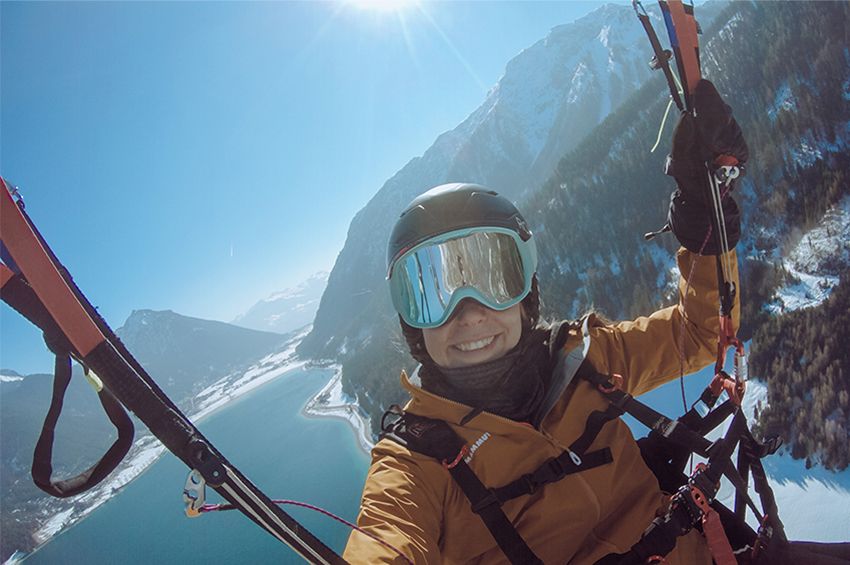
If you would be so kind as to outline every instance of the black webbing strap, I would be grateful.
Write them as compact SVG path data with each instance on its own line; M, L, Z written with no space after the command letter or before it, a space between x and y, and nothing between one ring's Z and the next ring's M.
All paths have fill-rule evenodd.
M106 413L118 432L118 438L96 464L78 475L68 479L53 481L51 477L52 473L52 456L56 423L61 413L65 394L71 378L71 361L69 355L56 355L53 392L50 406L34 451L31 475L36 486L47 493L60 498L70 497L85 491L102 481L123 459L132 445L134 430L133 424L123 407L107 389L103 388L98 394L101 403Z
M444 465L469 501L473 512L479 515L499 547L512 564L538 564L543 563L528 546L516 530L501 508L501 502L492 489L488 489L475 474L464 460L466 442L444 421L404 412L400 407L394 405L382 417L381 426L382 430L381 437L393 440L416 452L435 458ZM390 417L395 417L395 421L390 421Z
M1 291L3 300L44 332L45 342L56 355L52 399L34 453L31 475L36 486L47 493L60 498L70 497L85 491L97 484L118 466L131 447L134 434L133 424L123 407L107 388L102 388L97 395L108 417L116 429L118 436L112 445L96 464L77 476L64 480L52 481L52 456L56 425L63 406L65 393L71 378L71 356L72 346L34 291L21 275L16 275L7 281Z
M541 563L528 546L505 515L501 507L503 503L518 497L532 494L547 484L556 482L569 475L591 469L612 462L613 458L609 447L584 453L606 423L620 416L623 411L611 406L606 411L594 411L589 417L583 433L569 448L558 456L549 459L536 469L501 487L487 488L478 478L465 461L465 443L445 421L433 419L404 412L397 406L392 406L382 419L382 438L392 439L414 451L434 458L443 463L470 502L473 512L479 515L503 552L512 563ZM396 417L395 421L389 421L390 416Z
M73 347L63 334L60 328L24 277L17 273L0 288L0 298L42 331L50 348L57 347L62 351L73 351ZM11 262L11 258L4 257L4 262Z
M694 488L698 489L700 496L704 496L706 505L713 503L719 486L720 477L737 442L732 440L738 432L734 419L729 431L724 438L712 445L708 463L698 467L694 474L672 496L669 509L665 514L654 519L635 544L624 554L610 554L597 561L595 565L634 565L652 562L652 558L656 556L663 558L675 548L679 537L686 535L693 527L702 522L706 509L699 504L695 495Z
M684 447L697 454L707 457L713 443L691 430L686 426L656 411L645 404L637 400L631 395L615 387L608 376L588 371L581 376L596 385L609 402L618 409L629 414L650 429L658 433L674 444Z
M586 422L585 428L581 436L570 445L570 451L584 454L598 435L604 425L610 421L616 419L624 413L622 409L612 404L604 411L595 410L589 416ZM586 458L583 454L582 459Z
M748 456L749 468L753 478L753 486L760 499L761 504L772 531L772 536L783 541L787 541L784 526L779 517L778 508L773 491L769 484L761 459L768 454L775 452L781 442L765 446L758 443L753 437L749 429L745 429L739 449ZM743 508L746 503L746 499L736 493L736 514L739 506Z
M505 486L491 489L497 500L502 503L520 496L532 494L548 483L554 483L569 475L600 466L612 462L613 458L610 450L608 447L579 456L573 451L565 451L560 456L551 458L531 473L526 474ZM579 465L574 461L580 461Z
M541 560L531 550L504 513L501 507L501 502L492 489L487 489L461 457L458 463L449 469L450 474L460 487L470 502L473 512L479 515L502 551L512 564L542 564Z
M760 459L778 447L773 441L763 446L753 438L742 411L728 400L704 416L700 416L693 407L675 423L614 387L607 376L595 373L582 376L599 387L600 391L615 406L630 414L652 430L641 446L642 456L649 450L651 456L657 457L659 450L684 448L707 457L708 463L690 478L687 483L678 490L666 515L655 519L637 543L626 554L610 554L599 560L596 565L634 565L645 562L652 556L663 556L672 551L678 537L685 534L701 519L702 513L688 494L689 485L696 486L720 515L725 528L734 523L734 516L748 531L733 535L739 547L742 539L749 545L752 533L743 520L743 508L749 506L760 523L764 519L747 492L747 469L752 471L756 490L760 495L770 531L766 533L768 539L773 536L785 540L783 525L778 519L776 503ZM736 514L713 502L721 476L725 476L736 490ZM726 419L731 413L733 417L723 438L712 443L698 435L711 431ZM707 388L700 398L710 409L717 399ZM731 456L736 445L739 450L738 470L732 463ZM678 453L661 457L675 465L680 458ZM647 439L655 442L648 448Z

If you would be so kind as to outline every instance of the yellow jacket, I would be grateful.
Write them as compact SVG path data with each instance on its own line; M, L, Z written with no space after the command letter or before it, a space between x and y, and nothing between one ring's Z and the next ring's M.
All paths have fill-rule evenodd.
M546 563L591 564L606 554L627 552L668 500L644 462L628 427L619 419L606 424L587 451L610 447L614 462L564 477L534 493L505 502L503 512L537 556ZM465 495L438 460L410 451L394 441L382 440L374 447L357 525L403 552L413 563L506 563L506 559L479 516L473 513ZM637 396L678 377L682 368L678 342L683 338L685 375L712 363L716 354L719 301L714 257L698 257L682 248L677 257L682 278L679 284L680 304L631 321L606 326L591 316L589 361L599 373L623 375L625 391ZM430 393L412 384L402 372L402 383L412 397L405 410L419 415L445 420L470 446L478 445L467 463L486 487L500 487L537 468L549 458L558 456L581 435L590 412L608 408L608 401L588 382L576 378L543 421L540 429L485 412L461 427L457 424L471 408ZM353 563L405 563L394 551L357 532L351 534L343 557ZM702 536L696 530L681 539L667 560L670 565L712 563ZM577 326L571 329L564 349L570 351L581 344L581 329ZM740 308L735 299L735 328ZM685 280L693 267L690 284ZM736 269L732 281L738 282Z

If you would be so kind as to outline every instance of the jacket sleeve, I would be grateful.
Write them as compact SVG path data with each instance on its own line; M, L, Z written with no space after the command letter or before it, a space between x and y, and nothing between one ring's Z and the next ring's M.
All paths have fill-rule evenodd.
M596 370L608 374L616 373L623 376L625 390L635 396L649 391L683 374L690 374L710 364L716 358L719 327L719 294L715 256L700 256L682 248L676 256L680 273L678 304L655 312L649 316L613 325L605 325L591 318L590 328L591 344L588 354L589 360ZM737 257L734 250L728 254L733 266L731 280L738 289ZM736 329L739 323L740 303L736 292L733 310L733 322Z
M368 472L357 523L358 527L381 540L377 541L361 532L353 531L349 538L343 557L350 563L440 563L440 551L438 545L441 528L443 502L446 486L437 479L446 473L428 472L427 466L440 467L436 461L420 460L398 445L386 440L378 443L372 452L372 463Z

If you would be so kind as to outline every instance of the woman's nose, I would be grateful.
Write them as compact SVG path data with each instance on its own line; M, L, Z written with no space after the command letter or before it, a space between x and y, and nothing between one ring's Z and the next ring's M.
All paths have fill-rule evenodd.
M483 320L487 314L487 307L475 300L470 298L466 298L457 305L457 322L466 325L471 325L476 324Z

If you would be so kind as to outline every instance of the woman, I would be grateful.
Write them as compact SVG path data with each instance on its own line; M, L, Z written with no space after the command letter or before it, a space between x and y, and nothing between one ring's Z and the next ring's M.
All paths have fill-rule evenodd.
M485 487L501 487L540 470L550 459L568 456L575 468L500 505L510 528L542 563L594 563L608 554L626 553L670 500L644 462L628 428L619 418L604 422L592 437L585 435L592 412L607 410L608 402L592 383L574 376L587 339L585 365L604 375L622 375L621 389L636 396L709 364L716 353L719 302L715 255L720 253L709 234L712 210L702 197L706 159L731 153L743 164L748 149L729 110L710 83L702 82L695 95L697 119L685 114L675 132L671 168L679 187L671 203L670 226L684 247L678 252L680 303L633 321L610 324L591 314L581 323L544 324L540 322L534 239L523 217L509 201L480 186L468 184L442 185L416 198L401 215L390 239L388 280L412 356L422 364L410 380L402 373L402 384L411 396L405 412L445 422L467 447L452 461L441 461L386 438L374 447L358 524L388 545L379 544L358 532L351 535L344 558L356 563L405 562L396 550L415 563L506 563L505 551L481 518L482 504L475 508L447 469L462 461ZM712 563L702 534L694 530L678 540L666 563ZM738 211L728 194L723 201L729 250L738 240ZM729 282L737 286L735 251L729 251Z

